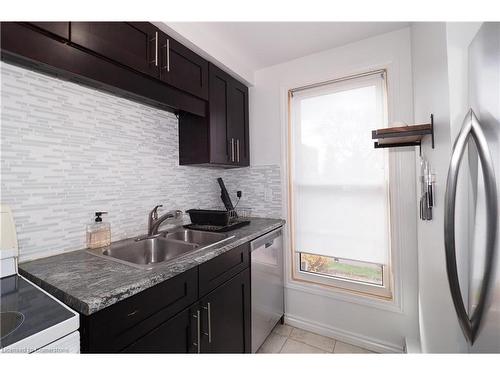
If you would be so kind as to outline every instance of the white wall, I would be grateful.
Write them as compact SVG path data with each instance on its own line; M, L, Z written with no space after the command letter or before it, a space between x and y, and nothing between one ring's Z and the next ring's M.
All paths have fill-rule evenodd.
M416 253L416 219L414 169L414 149L400 149L396 154L391 150L391 163L400 174L396 177L401 183L398 201L393 213L400 224L396 235L397 259L393 259L398 268L397 283L397 302L389 307L383 303L368 305L362 299L320 288L308 286L288 279L286 283L286 316L288 321L313 331L382 351L401 351L405 336L418 336ZM250 130L251 164L255 166L281 163L283 190L286 194L286 114L287 110L286 93L288 89L311 83L320 82L356 73L384 67L388 69L389 105L389 121L404 121L411 123L413 119L412 106L410 30L406 28L400 30L260 70L255 73L255 86L250 89ZM287 274L290 275L290 249L286 245L287 263ZM286 195L283 195L283 216L287 215Z
M419 311L420 339L423 352L462 352L467 349L457 321L449 291L445 265L444 240L444 201L445 187L452 144L467 109L467 47L480 24L415 23L411 28L411 35L414 99L414 116L417 123L426 121L430 113L434 113L435 125L435 149L431 148L430 139L426 140L422 147L423 154L429 161L436 175L437 180L435 193L436 201L432 221L418 221ZM457 245L468 243L466 229L467 223L461 222L456 225L464 230L457 229ZM458 260L462 275L466 275L467 264L464 259ZM458 197L466 195L466 190L459 190ZM467 207L457 209L457 217L461 216L461 210ZM461 176L462 181L467 176Z

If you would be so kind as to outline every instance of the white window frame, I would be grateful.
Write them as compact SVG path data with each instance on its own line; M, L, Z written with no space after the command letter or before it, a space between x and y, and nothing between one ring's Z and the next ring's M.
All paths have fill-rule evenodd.
M292 135L292 102L293 92L298 89L290 89L288 92L287 110L288 114L288 119L286 157L287 162L288 208L288 220L290 237L291 261L291 273L292 281L304 284L329 288L335 291L339 291L364 297L371 297L379 300L394 301L394 277L391 266L393 255L391 227L392 227L391 190L391 181L389 180L388 188L389 245L388 264L383 266L383 286L376 285L364 282L309 272L300 270L300 253L295 251L294 238L294 205L293 201L292 164L293 151L291 135ZM387 76L387 69L380 69L380 70L353 75L344 77L330 81L309 85L301 88L312 88L316 86L321 86L357 78L368 75L375 74L383 74L385 90L384 95L384 105L387 119L389 111ZM390 180L392 175L391 170L391 164L388 160L389 168L389 178ZM385 149L381 149L380 152L389 152Z
M392 300L392 278L390 265L382 265L383 280L383 284L382 286L355 280L349 280L344 278L315 273L301 270L300 259L300 253L293 251L294 262L295 266L293 269L296 273L292 276L295 280L333 287L345 291L377 298Z

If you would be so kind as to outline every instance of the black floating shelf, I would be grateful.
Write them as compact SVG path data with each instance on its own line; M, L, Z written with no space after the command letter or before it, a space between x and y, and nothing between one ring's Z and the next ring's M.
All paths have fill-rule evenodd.
M423 124L399 127L385 128L374 130L372 132L372 139L378 139L374 144L374 148L391 148L398 147L417 146L421 147L421 141L424 136L431 135L432 139L432 147L434 150L434 137L433 118L433 114L430 115L430 124Z

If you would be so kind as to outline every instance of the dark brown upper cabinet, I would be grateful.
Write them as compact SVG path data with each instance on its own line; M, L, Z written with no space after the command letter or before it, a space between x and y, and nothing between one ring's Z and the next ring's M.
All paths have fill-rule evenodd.
M70 35L69 34L70 26L70 22L30 22L30 24L42 30L50 33L65 40L69 40Z
M142 22L71 22L71 42L84 48L132 69L154 77L159 77L160 55L159 57L160 31L150 23Z
M231 143L231 133L229 117L229 111L228 107L229 103L230 82L232 78L226 73L210 63L209 74L209 106L210 152L211 162L219 164L233 164L234 143Z
M240 167L249 166L249 102L248 87L170 37L152 24L145 22L33 22L29 23L1 22L1 56L4 60L61 77L133 100L179 113L179 165L205 165L227 167Z
M200 165L210 165L226 167L243 167L249 165L249 130L248 99L248 88L243 84L212 64L209 64L209 110L208 117L204 118L184 113L180 113L179 128L179 160L181 165L195 164Z
M234 151L230 150L231 161L240 166L249 166L249 128L248 87L233 78L229 83L228 103L229 129L228 133L229 137L230 145L234 144Z
M208 99L208 62L204 59L189 49L167 35L161 32L160 41L160 78L172 86L184 91L190 93L206 100Z
M162 32L153 25L145 22L0 22L1 52L2 60L66 79L136 101L171 111L191 113L203 117L207 115L207 104L205 100L160 79L161 45ZM192 80L197 81L199 77Z
M152 24L144 22L71 22L71 42L130 68L160 79L173 87L206 100L208 99L208 62L198 55L161 31Z

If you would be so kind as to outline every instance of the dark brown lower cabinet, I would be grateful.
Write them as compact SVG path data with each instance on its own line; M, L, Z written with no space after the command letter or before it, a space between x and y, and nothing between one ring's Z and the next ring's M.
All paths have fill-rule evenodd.
M87 353L251 353L251 312L249 243L245 243L183 273L95 313L88 316L80 315L81 352Z
M210 293L200 301L202 316L202 324L201 353L249 353L251 350L250 323L251 325L250 294L250 273L248 268Z
M121 351L175 317L181 311L198 302L198 270L193 268L173 278L152 287L88 316L80 315L81 352L86 353L116 353Z
M181 312L148 333L123 350L126 353L246 353L251 351L250 324L251 320L250 297L250 273L248 268L214 290L197 303Z

